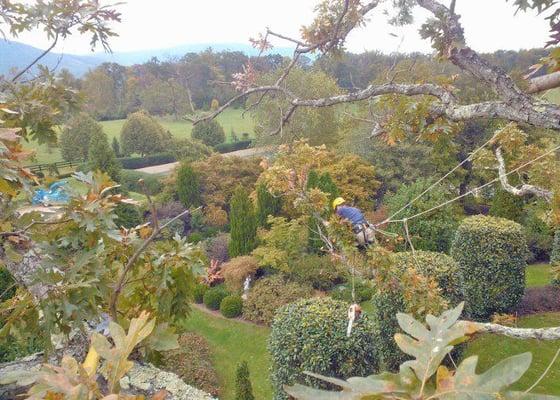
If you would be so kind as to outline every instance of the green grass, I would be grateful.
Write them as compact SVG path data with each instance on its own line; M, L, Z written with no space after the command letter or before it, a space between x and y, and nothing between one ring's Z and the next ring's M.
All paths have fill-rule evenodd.
M231 141L231 130L233 129L239 138L242 139L242 132L248 132L252 138L254 134L254 124L250 116L242 117L242 111L235 109L228 109L216 118L223 127L226 135L226 141ZM176 138L190 138L192 127L192 123L181 120L176 120L171 117L162 117L157 119L160 124L167 130L169 130ZM36 142L25 143L25 147L36 151L36 161L29 163L52 163L62 161L59 150L56 148L49 149L46 145L39 146ZM126 120L122 119L120 120L106 121L100 122L104 130L107 135L110 143L114 137L119 137L121 128Z
M529 266L526 270L526 281L527 287L537 287L549 285L551 281L550 270L550 264L535 264Z
M493 335L485 335L471 342L467 349L466 356L479 355L478 374L486 370L505 358L525 352L531 352L533 356L533 361L530 368L522 378L512 388L516 390L526 390L538 379L549 364L560 345L560 341L519 340ZM547 375L535 389L533 392L560 395L560 359L556 361ZM530 328L549 327L560 325L560 313L545 313L521 318L519 323L520 327Z
M234 399L235 389L235 377L237 364L245 359L248 363L253 390L256 399L272 399L272 389L269 379L269 356L267 348L267 341L270 332L268 328L233 320L224 319L193 308L191 315L184 321L183 325L186 330L195 332L203 336L208 340L214 355L214 364L218 374L222 390L220 397L223 400Z

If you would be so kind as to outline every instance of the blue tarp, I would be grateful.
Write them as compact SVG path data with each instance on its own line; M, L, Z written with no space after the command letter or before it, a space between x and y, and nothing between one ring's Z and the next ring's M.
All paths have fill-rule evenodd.
M39 189L35 191L32 200L32 204L37 205L41 204L47 206L53 204L61 204L68 203L70 199L69 195L65 189L65 186L67 183L66 179L52 183L48 189Z

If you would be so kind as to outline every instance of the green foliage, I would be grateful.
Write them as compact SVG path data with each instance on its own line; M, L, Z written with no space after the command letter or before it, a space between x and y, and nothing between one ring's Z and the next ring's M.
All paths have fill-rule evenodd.
M59 138L59 145L62 158L66 161L72 161L77 160L84 161L88 160L90 142L94 136L99 136L104 135L102 127L92 117L85 113L80 113L71 119L64 127Z
M257 140L262 143L289 143L298 138L308 138L311 145L334 144L338 141L339 136L340 122L338 117L339 109L335 107L331 108L298 108L283 128L282 135L269 135L275 131L285 112L290 106L289 99L283 96L265 96L264 100L254 107L252 114L256 124L255 132L257 136ZM300 67L296 67L291 70L284 83L289 91L297 96L308 98L316 98L334 95L341 92L335 81L321 70L306 70ZM259 83L266 85L275 83L280 77L282 73L280 69L263 76ZM255 102L260 95L256 95L248 99L249 103Z
M299 301L281 308L273 322L269 343L269 350L272 358L271 377L274 390L274 399L289 399L284 390L284 385L290 385L299 382L321 387L331 387L313 378L304 375L304 371L312 371L317 374L324 374L337 377L364 376L377 371L376 343L377 329L364 313L354 324L350 338L346 336L348 304L328 298L316 298Z
M222 315L228 318L234 318L239 316L242 314L243 302L242 298L238 295L229 295L222 300L219 308Z
M528 246L530 253L528 262L532 263L540 261L546 261L550 256L553 244L554 238L553 232L548 225L539 215L541 212L537 209L529 208L526 212L522 223L526 237Z
M408 226L411 239L415 249L448 253L450 248L453 236L459 222L460 212L456 205L448 205L448 206L409 221ZM433 184L430 180L420 179L409 185L402 185L395 194L387 198L386 203L389 215L395 213ZM441 185L436 186L406 209L399 214L396 218L402 218L423 212L448 200L452 194ZM402 224L391 224L389 230L400 235L406 239L406 235ZM408 246L407 239L398 247L399 251L404 249Z
M412 316L399 313L397 317L400 328L407 334L397 334L395 340L400 349L413 358L400 366L398 374L389 374L371 375L367 377L354 377L345 381L341 379L331 378L314 373L307 373L317 379L334 384L343 390L335 392L320 390L299 384L285 388L288 394L298 400L334 399L342 400L361 399L394 399L397 393L399 397L414 399L490 399L494 398L515 399L557 399L557 396L547 396L524 392L514 392L509 389L529 369L532 358L531 353L526 353L507 358L481 374L477 375L478 356L473 356L465 359L453 372L441 364L457 343L464 341L468 335L472 334L473 328L472 323L457 321L461 314L463 305L445 312L439 317L427 316L428 327L415 320Z
M521 223L523 216L524 203L522 197L511 194L502 189L496 191L495 195L493 196L489 212L489 215L507 219Z
M228 291L224 287L220 286L216 286L207 289L203 296L203 302L209 309L214 310L220 310L220 305L223 299L229 295Z
M134 205L130 204L123 203L118 205L115 209L115 213L117 217L115 221L117 226L122 227L129 229L137 226L142 224L143 220L142 216L138 207Z
M332 288L337 284L343 281L343 276L337 265L334 264L329 256L322 256L315 254L309 254L301 257L295 261L295 266L290 274L290 279L294 280L303 284L308 285L318 290L328 290Z
M340 285L333 289L330 293L331 297L336 300L343 301L350 304L356 302L356 303L360 303L371 300L374 293L374 289L369 285L365 282L360 280L356 280L354 284L355 302L352 295L352 286L351 282L347 284Z
M184 206L188 208L192 207L196 207L201 204L200 191L200 182L198 177L189 163L181 163L177 173L177 178L176 182L177 188L177 194L179 199Z
M257 205L256 207L257 219L259 226L267 228L269 227L268 220L268 216L277 216L281 210L282 206L281 198L277 196L273 196L268 190L265 184L261 183L258 184L256 189L257 197Z
M311 288L295 282L288 282L279 275L258 279L251 289L243 306L243 314L244 318L257 323L270 324L279 308L282 306L303 298L311 297L312 292Z
M212 120L199 123L194 126L191 134L192 138L200 141L206 145L212 147L220 144L225 141L225 133L223 128L216 119L212 119Z
M252 387L250 379L250 375L248 365L246 361L241 362L243 363L238 364L236 375L236 381L235 400L254 400L255 398L252 391Z
M163 128L157 121L147 114L143 112L137 112L129 115L121 130L120 137L122 152L126 155L137 153L143 156L147 154L152 154L169 150L172 138L170 133L166 132Z
M300 219L293 219L289 221L282 217L269 217L270 230L266 231L263 230L259 231L259 241L261 245L253 251L253 255L257 258L261 266L268 266L280 271L290 273L296 268L299 257L303 255L306 248L307 236L307 229Z
M213 353L207 340L204 336L193 332L187 332L179 336L179 348L171 351L165 352L163 356L161 368L176 374L186 383L195 387L218 398L220 394L220 384L216 370L213 364Z
M339 191L332 179L330 174L326 172L320 175L315 170L309 172L307 183L307 189L318 189L327 194L328 200L327 206L323 213L322 217L327 218L332 214L332 207L330 206L333 200L339 196ZM324 245L318 231L317 225L320 224L320 220L315 216L310 216L308 226L308 251L318 253Z
M396 317L397 313L406 311L406 306L402 291L396 287L376 291L371 299L373 305L371 315L372 320L376 322L379 332L377 341L379 362L381 369L389 371L396 371L398 367L406 358L394 342L394 336L399 330L397 319Z
M193 297L196 304L202 304L203 302L204 294L206 293L209 288L207 285L203 284L196 284L193 289Z
M182 139L178 140L176 139L173 143L173 147L172 152L176 159L185 162L191 162L203 159L211 155L212 153L212 149L200 141L187 139Z
M525 238L521 226L515 222L499 218L480 216L466 218L458 229L453 242L452 255L458 264L464 280L464 292L469 314L474 319L485 319L496 313L510 313L520 301L524 293L526 260L528 252Z
M118 140L117 137L113 137L111 144L111 145L113 152L116 157L121 157L120 144Z
M221 143L217 145L214 146L214 148L217 152L222 153L227 153L242 150L249 148L253 144L252 140L245 140L241 141L234 141L230 143Z
M551 284L560 286L560 229L555 232L553 247L551 254L551 259L550 259L552 266L552 277Z
M14 296L16 292L16 287L17 289L16 283L14 279L6 267L0 266L0 302L6 301Z
M405 271L411 269L427 277L433 278L441 290L441 295L452 305L458 304L464 300L463 285L463 277L458 265L452 257L442 253L423 251L415 251L415 253L410 252L394 253L393 258L395 267L400 271Z
M115 181L119 181L121 166L117 161L114 153L109 144L106 134L103 131L93 134L89 144L87 168L92 171L96 171L98 170L106 173Z
M239 186L235 191L231 199L229 221L230 219L230 231L231 237L229 245L229 253L230 257L235 257L248 254L256 247L256 235L257 221L253 205L245 189Z
M161 192L163 188L161 178L153 174L146 173L130 170L120 170L120 181L121 189L125 192L135 192L144 194L147 190L147 194L155 195ZM143 186L138 182L143 179Z

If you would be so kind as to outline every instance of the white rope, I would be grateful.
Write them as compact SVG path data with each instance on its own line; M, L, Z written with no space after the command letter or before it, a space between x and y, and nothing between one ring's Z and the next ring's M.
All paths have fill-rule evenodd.
M417 218L423 215L430 213L467 196L479 191L484 188L489 186L499 181L501 177L499 177L482 185L452 199L426 210L413 215L406 218L394 220L387 220L379 224L394 223L403 223L406 221ZM506 176L515 173L539 160L556 151L560 149L560 145L552 149L531 160L520 166L510 171L503 176Z
M495 134L489 140L479 147L466 158L457 165L438 180L431 185L421 193L414 198L390 216L377 225L382 225L391 221L397 216L430 191L449 176L462 166L480 151L494 140Z

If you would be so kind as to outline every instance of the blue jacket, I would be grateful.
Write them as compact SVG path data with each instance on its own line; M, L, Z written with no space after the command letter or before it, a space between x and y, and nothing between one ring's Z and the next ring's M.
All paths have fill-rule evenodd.
M345 206L343 205L336 208L336 214L342 218L350 221L353 225L357 225L365 223L366 221L361 211L355 207Z

